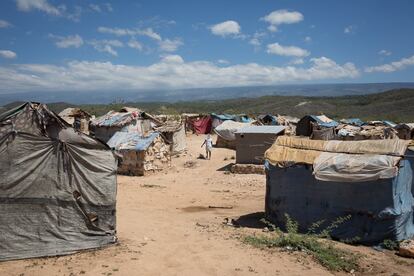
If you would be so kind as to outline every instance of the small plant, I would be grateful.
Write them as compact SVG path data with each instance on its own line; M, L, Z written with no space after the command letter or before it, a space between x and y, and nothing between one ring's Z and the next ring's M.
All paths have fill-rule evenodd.
M391 240L387 239L383 241L381 245L382 245L383 248L390 250L397 250L399 249L399 245L398 242Z
M315 223L311 226L306 234L299 234L299 224L286 214L286 233L284 233L274 226L263 221L265 223L271 226L274 230L273 234L269 235L255 236L246 236L244 239L245 242L254 246L264 248L264 247L271 248L276 247L283 248L294 251L302 251L307 253L312 256L315 260L328 269L332 271L345 271L349 272L353 270L356 271L358 268L357 256L350 252L337 248L328 240L321 240L321 236L329 236L330 231L331 231L349 218L343 218L335 220L334 222L322 231L320 235L315 234L318 228L320 228L323 223L322 221Z

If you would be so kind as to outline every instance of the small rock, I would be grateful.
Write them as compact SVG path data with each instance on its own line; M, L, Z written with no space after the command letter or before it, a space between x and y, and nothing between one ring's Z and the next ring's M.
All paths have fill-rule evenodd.
M405 240L401 242L399 246L399 255L404 257L413 258L414 258L414 240Z

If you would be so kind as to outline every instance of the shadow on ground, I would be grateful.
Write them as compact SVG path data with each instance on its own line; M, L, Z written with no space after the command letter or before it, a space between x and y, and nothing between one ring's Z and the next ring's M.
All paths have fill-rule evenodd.
M235 164L234 163L230 163L216 170L219 171L228 171L230 172L231 171L231 167Z
M252 228L257 229L261 229L267 226L266 224L260 221L265 216L264 212L255 212L257 213L252 213L241 216L237 219L234 220L234 223L241 227Z

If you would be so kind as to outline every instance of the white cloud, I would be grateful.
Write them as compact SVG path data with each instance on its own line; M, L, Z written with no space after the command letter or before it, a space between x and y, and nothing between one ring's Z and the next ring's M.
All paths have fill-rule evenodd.
M33 10L37 10L45 12L48 14L57 16L61 15L61 10L57 7L52 5L46 0L16 0L17 6L17 8L21 11L28 12Z
M180 56L166 56L159 62L146 66L117 65L109 62L71 61L62 66L43 64L17 64L0 66L0 92L19 91L71 91L75 90L97 92L104 90L129 90L175 88L218 87L261 85L270 85L306 81L316 81L357 77L359 73L352 63L340 65L326 57L314 58L310 60L310 64L308 68L292 66L280 67L276 66L262 65L256 63L242 64L227 66L220 66L208 61L201 61L185 62Z
M184 61L182 57L178 55L166 55L168 56L164 56L161 61L163 63L180 63L178 64L184 63Z
M152 28L148 28L143 30L138 30L138 34L141 35L146 36L155 40L159 40L158 41L162 40L161 36L157 33L152 30Z
M113 10L113 8L111 4L109 3L104 3L103 5L105 6L108 12L112 12Z
M96 12L100 12L98 13L102 12L102 11L101 7L97 4L89 4L90 9Z
M8 50L0 50L0 57L9 59L13 59L17 57L16 53L12 51Z
M162 40L161 36L158 33L154 32L152 28L140 29L117 28L102 27L98 27L98 32L110 34L118 36L135 36L137 35L146 36L150 38L155 40L160 41Z
M304 64L304 59L300 58L295 58L297 59L293 59L290 63L290 64L297 65Z
M143 45L138 41L134 39L132 39L128 42L128 46L131 48L136 49L140 51L144 50L143 49Z
M249 44L250 44L254 46L260 46L261 44L260 40L257 38L253 38L249 40Z
M305 42L311 42L312 40L313 39L309 36L306 36L304 39Z
M75 35L69 35L65 37L61 36L58 36L51 34L50 33L49 37L56 39L55 45L59 48L67 48L71 47L78 48L83 45L84 41L83 41L82 37L77 34Z
M89 8L93 11L100 13L104 11L111 12L113 11L113 9L110 3L97 4L91 3L90 5L89 3Z
M276 25L270 25L266 28L271 32L277 32L278 30L278 29Z
M347 34L354 34L356 31L357 27L354 25L350 25L344 28L344 33Z
M407 58L403 58L397 61L392 62L390 63L377 66L367 67L365 68L365 72L369 73L378 72L388 73L397 71L402 70L409 66L413 66L414 64L414 55L412 56Z
M160 50L166 52L173 52L177 50L183 43L180 39L176 39L170 40L171 39L166 39L159 42Z
M260 19L269 23L268 30L272 32L276 32L278 30L277 26L284 24L292 24L297 23L303 20L304 16L299 12L295 11L290 11L283 9L282 10L278 10L274 11L267 15Z
M97 51L101 52L105 52L110 54L114 56L118 56L118 54L116 50L114 48L118 47L122 47L124 46L122 42L118 40L93 40L88 42L88 44L92 45Z
M83 10L82 6L75 6L73 12L69 12L66 5L62 4L58 6L50 4L47 0L16 0L18 10L25 12L29 12L35 10L44 12L50 15L63 17L71 20L79 23Z
M384 50L380 50L378 53L379 55L388 56L389 56L393 53L387 50L383 49Z
M237 21L229 20L214 25L209 27L212 33L212 34L224 37L227 36L232 35L236 35L240 34L241 27L240 26Z
M266 33L262 32L255 32L252 37L249 41L249 44L253 45L256 48L254 49L259 49L259 48L261 45L262 44L261 39L266 36Z
M283 56L287 56L304 57L309 55L310 54L307 50L294 46L283 46L278 43L274 43L272 44L268 44L267 47L267 53L272 54Z
M0 28L8 28L12 26L13 25L8 22L9 21L1 20L0 20Z
M229 64L230 62L228 60L224 59L221 59L217 60L217 63L222 64Z

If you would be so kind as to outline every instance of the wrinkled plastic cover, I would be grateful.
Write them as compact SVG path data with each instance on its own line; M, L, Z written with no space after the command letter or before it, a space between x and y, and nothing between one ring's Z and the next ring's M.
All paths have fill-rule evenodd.
M116 176L117 162L113 153L107 146L90 137L65 126L61 118L52 113L45 107L32 105L28 103L3 118L0 124L0 260L20 259L34 257L61 255L75 252L82 249L98 248L116 242Z
M313 172L316 178L316 179L324 181L348 182L369 181L391 178L395 177L398 173L398 169L397 165L401 158L402 157L398 157L383 155L354 155L322 152L314 161L313 166Z
M226 120L221 124L214 129L215 133L225 140L229 141L233 141L236 139L235 134L237 131L247 126L251 126L251 123L245 123L237 122L229 120Z

